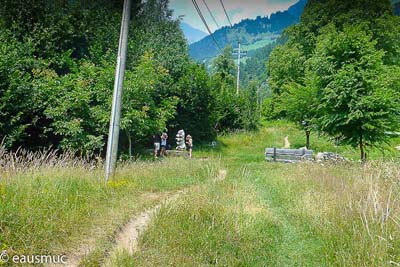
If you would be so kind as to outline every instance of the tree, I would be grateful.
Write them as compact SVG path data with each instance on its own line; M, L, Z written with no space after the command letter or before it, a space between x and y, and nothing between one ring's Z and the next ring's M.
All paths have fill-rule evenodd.
M388 68L383 65L383 50L376 50L376 41L372 39L372 35L365 30L365 25L345 25L343 31L338 30L334 25L329 25L324 29L324 33L318 37L315 55L309 60L310 72L318 77L316 85L319 89L320 99L317 110L318 116L315 121L321 130L337 138L342 142L355 146L359 146L362 161L366 160L365 148L385 141L387 137L384 132L396 130L400 122L400 96L398 88L393 88L389 86L386 74Z
M294 121L307 120L340 141L360 147L362 160L365 160L365 148L386 141L385 131L396 128L398 124L399 95L398 84L398 72L400 50L399 18L395 17L389 0L348 1L338 0L319 1L309 0L300 23L287 29L283 35L287 42L273 51L268 61L269 83L273 92L270 111L280 117L284 116Z
M304 74L304 64L306 60L305 56L300 48L296 46L286 45L281 45L276 47L269 57L268 66L267 66L269 77L269 84L271 89L274 94L279 95L283 93L285 84L288 83L301 80Z
M178 83L176 94L179 98L179 102L177 108L177 114L179 114L170 124L175 126L175 130L180 130L177 128L184 128L186 132L198 140L212 140L215 136L215 132L212 117L213 107L214 101L209 76L204 66L191 62L186 67L181 78Z
M257 81L252 81L245 90L241 93L243 100L243 112L241 112L242 119L244 128L248 130L253 130L257 129L259 121L260 116L259 115L260 110L259 109L259 86Z
M227 90L233 90L235 83L235 69L236 71L235 63L232 56L233 48L230 46L226 46L223 53L218 56L213 62L213 78L216 88L219 88L223 93Z
M121 124L121 128L125 133L128 140L128 145L129 156L132 157L132 145L155 133L163 132L167 126L167 122L175 116L177 100L175 97L160 97L160 88L167 86L168 74L164 68L156 64L151 53L146 52L140 60L136 68L131 72L127 72L127 76L126 83L123 94L123 98Z

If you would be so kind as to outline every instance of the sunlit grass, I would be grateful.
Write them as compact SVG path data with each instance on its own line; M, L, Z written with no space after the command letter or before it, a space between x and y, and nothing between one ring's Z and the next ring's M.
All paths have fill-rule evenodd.
M0 243L6 244L7 250L16 253L70 252L84 242L93 239L95 249L82 266L99 266L105 257L115 231L137 212L154 205L177 190L191 187L175 201L163 206L139 240L140 251L132 257L125 253L113 255L112 266L343 266L388 266L400 263L400 171L399 152L393 149L400 140L395 138L390 140L390 150L383 155L379 150L370 150L370 161L363 165L358 162L358 151L347 146L337 146L326 137L312 133L311 145L314 152L327 151L339 153L354 161L339 164L325 163L276 164L264 162L265 147L282 147L286 135L294 148L303 147L305 140L304 133L292 124L283 121L265 123L264 128L252 133L240 132L219 137L217 148L205 147L195 151L195 160L173 158L160 161L142 161L121 163L114 179L104 183L102 161L86 158L76 158L69 155L58 156L54 154L12 155L2 152L0 176ZM214 181L221 168L229 173L224 181Z
M121 163L115 176L111 181L105 183L103 168L101 162L87 160L50 154L40 160L36 157L27 157L19 154L15 155L12 164L10 160L13 156L3 152L3 163L0 172L0 243L5 245L8 252L14 254L62 253L71 251L91 240L96 243L97 239L106 241L114 234L116 229L127 221L136 212L160 202L166 196L163 192L172 192L190 185L201 183L213 175L214 167L208 162L179 159L167 159L155 162L143 162ZM153 197L146 197L149 193L154 193Z

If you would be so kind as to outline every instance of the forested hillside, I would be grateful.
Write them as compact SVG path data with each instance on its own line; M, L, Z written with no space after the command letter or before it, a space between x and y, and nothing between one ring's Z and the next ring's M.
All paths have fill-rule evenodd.
M83 152L103 152L108 130L118 42L123 1L61 1L33 0L21 2L1 0L0 8L0 139L6 148L15 149L21 146L28 149L37 149L50 146L64 150L71 149ZM215 72L210 76L202 66L190 60L186 41L179 26L179 21L171 19L172 11L168 9L168 1L150 0L141 5L135 3L132 9L128 57L121 123L121 148L130 152L141 144L145 146L152 135L169 128L171 140L177 128L183 128L199 142L212 139L217 132L253 127L248 109L253 109L254 103L246 94L235 96L234 81L225 75L235 72L232 59L228 68L216 62Z
M238 38L240 40L241 44L245 46L262 41L265 46L265 41L272 41L276 39L285 28L298 22L300 18L307 0L301 0L285 11L273 13L270 17L258 17L255 19L245 19L231 27L226 26L214 32L213 34L219 46L224 47L228 45L235 47L237 47ZM206 59L214 58L218 53L218 48L215 44L210 36L209 36L195 43L190 46L190 53L191 57L201 62Z

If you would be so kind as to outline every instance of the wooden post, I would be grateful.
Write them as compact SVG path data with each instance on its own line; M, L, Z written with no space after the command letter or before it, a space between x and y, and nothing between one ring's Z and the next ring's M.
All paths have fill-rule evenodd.
M276 163L277 154L277 150L275 146L274 148L274 154L273 158Z

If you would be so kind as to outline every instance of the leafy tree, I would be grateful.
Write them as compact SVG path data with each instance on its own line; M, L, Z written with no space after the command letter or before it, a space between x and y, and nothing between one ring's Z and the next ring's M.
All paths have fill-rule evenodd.
M22 45L13 37L9 31L0 31L0 139L7 148L15 148L25 143L32 146L41 145L48 145L46 134L43 132L46 122L43 113L43 107L36 102L38 93L32 86L33 75L32 70L45 66L46 64L43 60L37 59L33 56L33 43L27 42Z
M175 94L180 98L177 108L177 112L178 116L171 122L171 126L173 125L174 130L180 130L177 128L183 128L195 138L198 140L209 140L215 137L215 132L212 117L214 101L214 96L210 84L210 79L204 66L193 63L189 63L187 67L178 83L177 93Z
M320 91L320 103L317 109L318 117L315 121L323 131L337 138L341 141L355 146L359 145L362 161L366 160L365 147L381 143L386 140L385 132L397 129L400 122L400 96L398 88L392 88L388 86L387 76L385 74L386 68L383 64L383 51L376 49L376 42L363 26L345 26L343 31L337 30L335 26L329 25L318 38L315 55L310 60L310 71L318 77L316 85Z
M213 78L216 88L220 88L221 92L225 92L227 90L233 90L235 83L235 63L232 56L233 48L230 46L226 46L222 54L217 57L213 62Z
M305 118L325 132L345 143L359 146L361 150L361 158L365 161L365 147L378 144L386 140L385 132L398 126L398 110L399 106L398 85L398 72L400 35L398 26L400 18L394 17L391 5L388 0L372 1L354 1L332 0L325 1L309 0L300 23L290 28L285 32L286 44L279 46L272 52L268 63L269 83L273 93L272 100L272 111L297 122Z
M259 115L260 110L259 109L259 95L260 95L258 82L256 80L252 82L251 82L244 92L243 91L242 96L244 104L243 112L240 114L242 115L243 127L244 128L248 130L255 130L257 129L260 116Z
M373 36L377 41L376 48L385 51L383 59L385 65L400 65L400 17L396 16L386 15L374 21L370 27L373 32Z
M301 48L297 46L285 45L281 45L276 47L269 57L268 65L269 83L271 89L274 94L280 95L283 91L283 85L290 82L297 81L304 76L304 65L306 58L303 54Z
M111 106L112 84L114 69L111 65L107 68L101 67L97 67L89 61L81 65L78 72L60 76L54 71L45 69L36 71L34 84L41 96L38 102L45 106L44 115L51 121L47 129L54 133L59 140L60 148L76 150L83 152L101 151L105 144L105 135L108 129L109 111Z
M153 55L147 52L143 56L136 67L133 72L128 72L126 85L123 94L123 100L121 124L121 129L125 132L129 145L129 156L132 156L132 145L155 133L166 130L167 122L174 117L176 110L177 99L173 97L158 98L161 86L166 86L165 82L168 78L168 74L166 70L154 63Z
M319 79L310 73L309 74L303 83L305 85L294 82L285 85L285 89L281 96L278 100L276 107L276 112L281 113L285 112L287 118L296 123L300 125L304 123L310 124L311 120L316 117L316 108L318 105L318 87L316 87L316 83L315 79Z

